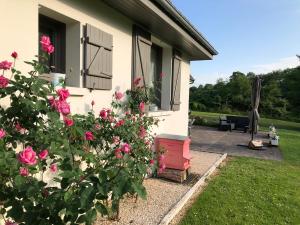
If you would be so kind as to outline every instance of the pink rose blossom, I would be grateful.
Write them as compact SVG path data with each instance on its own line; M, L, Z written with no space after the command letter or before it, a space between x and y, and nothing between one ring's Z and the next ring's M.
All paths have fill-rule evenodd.
M55 49L56 48L52 45L50 45L46 47L45 50L49 55L53 53Z
M66 116L66 115L70 114L70 105L65 101L56 101L56 106L59 112Z
M36 156L36 152L34 151L33 150L31 146L27 146L29 147L26 147L23 151L19 153L18 158L21 163L28 165L35 165L37 163Z
M145 110L145 104L146 103L142 102L139 104L139 108L140 112L144 112Z
M125 121L121 119L121 120L118 121L115 125L115 127L119 127L124 125Z
M18 224L9 220L8 219L5 223L5 225L18 225Z
M29 170L27 168L23 167L22 166L19 170L19 173L20 175L25 177L29 175Z
M115 95L116 100L121 100L123 97L125 95L121 92L117 91L116 90Z
M26 133L27 129L23 128L18 121L15 126L16 129L19 133L24 134Z
M165 160L165 156L164 155L160 155L158 159L159 159L159 162L163 162Z
M130 153L131 149L131 147L128 143L124 143L122 146L122 151L127 154Z
M38 156L40 156L38 157L42 160L45 160L48 155L48 150L46 149L42 151L41 151Z
M0 69L7 70L9 70L11 68L12 64L12 62L7 62L9 61L5 60L1 62L0 63Z
M121 150L122 149L118 148L116 149L115 149L114 153L117 159L121 159L123 156L121 152Z
M56 91L56 92L59 97L60 100L63 101L67 99L70 95L69 90L64 88L62 88Z
M113 139L113 143L115 144L119 144L120 142L120 137L116 136L114 136Z
M65 117L64 118L64 122L67 127L70 127L74 125L74 121L72 119Z
M56 108L56 101L54 97L53 96L48 99L49 103L52 108Z
M108 113L105 109L102 109L100 112L100 117L103 119L107 119Z
M12 56L15 60L18 56L18 53L15 51L11 53L11 58Z
M152 159L150 161L149 159L149 164L152 165L154 165L155 161L156 160Z
M136 77L134 80L134 85L137 86L138 86L141 80L141 77Z
M99 124L95 124L95 128L96 130L100 130L101 129L101 125Z
M54 173L56 173L58 169L57 165L55 164L51 164L50 167L50 171Z
M42 46L47 46L51 44L50 37L45 35L44 34L41 38L40 42Z
M142 126L141 128L140 126L139 137L139 138L143 139L146 135L146 129Z
M3 139L6 135L6 133L4 129L0 129L0 139Z
M90 141L94 140L94 136L92 132L91 131L87 131L86 133L85 131L85 140L89 140Z
M2 75L0 77L0 88L4 88L7 87L7 86L9 82L9 80L5 77Z

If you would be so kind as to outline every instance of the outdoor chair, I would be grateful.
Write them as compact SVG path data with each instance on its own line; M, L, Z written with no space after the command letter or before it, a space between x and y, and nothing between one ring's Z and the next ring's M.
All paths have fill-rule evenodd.
M219 130L224 131L228 131L228 130L232 131L235 127L234 123L230 123L232 122L228 120L227 116L223 115L222 114L219 118Z

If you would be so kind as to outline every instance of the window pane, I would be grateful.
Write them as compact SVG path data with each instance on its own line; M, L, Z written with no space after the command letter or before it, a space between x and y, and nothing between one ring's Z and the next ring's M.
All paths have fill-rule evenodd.
M152 43L151 52L151 61L150 80L150 87L152 87L153 93L153 98L152 100L155 105L159 107L157 108L161 108L161 76L160 76L162 68L162 49L160 46L153 44Z

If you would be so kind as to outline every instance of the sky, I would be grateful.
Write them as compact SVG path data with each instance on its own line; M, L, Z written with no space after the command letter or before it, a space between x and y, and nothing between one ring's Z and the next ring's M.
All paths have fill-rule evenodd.
M300 61L295 55L300 53L300 0L172 0L173 3L194 26L203 34L219 53L213 60L205 61L195 61L191 63L191 73L196 80L195 85L211 83L214 84L219 77L225 80L235 71L248 72L254 72L258 74L266 73L275 70L295 67L300 65Z

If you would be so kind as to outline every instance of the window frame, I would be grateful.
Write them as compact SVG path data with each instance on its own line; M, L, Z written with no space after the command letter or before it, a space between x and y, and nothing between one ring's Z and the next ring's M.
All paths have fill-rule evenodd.
M39 22L38 26L39 32L39 41L41 36L41 35L46 34L44 35L48 35L55 48L55 50L50 56L49 64L48 65L50 69L51 72L54 72L66 74L66 24L41 14L39 14ZM39 42L39 53L41 50L41 46ZM53 67L54 65L54 68L50 68Z

